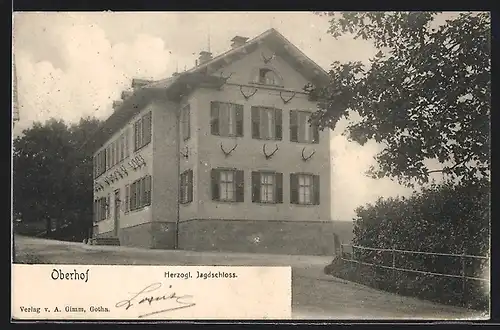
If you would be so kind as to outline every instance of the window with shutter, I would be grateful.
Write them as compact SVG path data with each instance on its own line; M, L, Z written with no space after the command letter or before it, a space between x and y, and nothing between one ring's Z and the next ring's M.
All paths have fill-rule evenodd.
M262 171L256 171L252 173L252 202L267 203L282 203L283 196L282 185L282 173Z
M145 114L134 123L134 150L136 151L147 145L151 142L152 138L152 111Z
M282 140L282 116L281 111L282 110L268 107L252 107L252 137L257 139L278 140Z
M290 177L291 196L290 197L291 203L295 204L312 205L318 205L320 200L319 197L319 181L320 179L318 175L308 174L298 173L300 174L291 174Z
M211 134L216 135L229 137L234 136L243 136L243 106L238 104L229 103L221 102L211 102Z
M212 199L217 201L221 201L244 202L244 172L240 170L230 169L212 169L211 175L212 189Z
M292 110L290 113L290 139L292 142L307 143L319 143L319 130L317 126L310 123L310 119L312 113L308 111L304 111Z

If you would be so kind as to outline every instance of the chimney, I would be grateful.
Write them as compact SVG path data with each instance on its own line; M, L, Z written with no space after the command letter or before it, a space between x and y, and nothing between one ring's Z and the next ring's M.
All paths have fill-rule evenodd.
M131 96L134 93L131 91L122 91L121 95L121 99L124 100Z
M201 65L211 60L212 60L212 53L207 51L201 51L199 57L198 64Z
M137 78L133 78L132 81L131 86L135 91L135 89L140 88L153 82L152 80L141 79Z
M237 36L235 36L232 40L231 38L232 43L231 46L233 49L241 46L245 44L248 39L247 37Z
M117 101L113 101L112 107L114 111L118 109L117 108L124 102L121 100L115 100Z

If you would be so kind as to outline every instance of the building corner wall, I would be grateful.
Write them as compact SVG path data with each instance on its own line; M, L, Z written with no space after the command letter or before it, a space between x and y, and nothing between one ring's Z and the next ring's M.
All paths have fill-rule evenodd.
M165 100L155 102L154 111L153 130L154 134L153 165L152 204L152 221L149 232L152 241L151 248L160 249L171 249L175 248L176 227L177 220L178 174L178 125L177 112L179 107L177 103Z

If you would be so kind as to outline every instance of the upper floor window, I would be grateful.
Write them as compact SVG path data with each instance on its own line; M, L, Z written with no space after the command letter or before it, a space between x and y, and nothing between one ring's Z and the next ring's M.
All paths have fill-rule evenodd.
M182 136L183 140L188 140L190 137L190 105L186 105L181 111L181 128Z
M191 170L187 170L181 174L180 181L181 179L180 186L180 203L184 204L192 202L193 198L193 171Z
M282 110L274 108L266 107L252 107L252 137L258 139L263 139L282 140Z
M294 204L311 205L319 205L320 201L320 181L318 175L299 173L290 173L290 203Z
M107 148L105 148L97 153L94 157L94 174L96 178L98 177L106 171L107 165L107 157L108 151L107 153Z
M219 102L211 102L211 135L228 136L234 136L243 137L243 106L238 104Z
M254 82L256 83L268 85L282 85L281 80L277 74L276 73L276 72L271 69L267 68L261 68L258 70L258 74L256 78L255 76Z
M133 182L130 186L126 186L126 197L130 201L127 203L126 201L126 211L130 210L131 211L142 208L146 206L151 204L151 177L152 176L148 175Z
M151 142L151 138L152 132L151 133L152 120L152 116L151 112L148 112L139 119L134 123L134 150L136 151L145 146Z
M259 171L255 171L257 172L252 172L252 202L271 203L282 203L283 197L282 186L282 173Z
M244 202L244 182L243 171L239 170L231 169L212 169L211 173L212 189L212 199L216 201L223 201Z
M292 110L290 113L290 141L294 142L307 143L319 143L319 130L316 125L312 125L309 121L311 117L311 112L305 111Z

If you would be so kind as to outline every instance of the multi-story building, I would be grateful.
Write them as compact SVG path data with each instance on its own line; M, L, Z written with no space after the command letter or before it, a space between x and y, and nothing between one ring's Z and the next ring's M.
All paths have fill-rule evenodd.
M302 254L334 254L334 234L330 217L330 144L328 132L316 129L308 120L316 105L302 89L308 84L320 85L328 80L328 74L273 28L251 40L238 36L232 39L231 50L213 58L209 52L202 52L194 68L157 82L134 79L132 83L133 90L124 92L121 100L114 103L115 110L88 144L94 151L94 237L119 237L121 245L154 248Z

